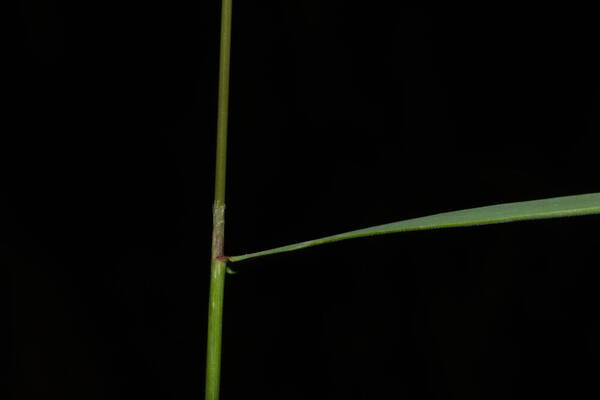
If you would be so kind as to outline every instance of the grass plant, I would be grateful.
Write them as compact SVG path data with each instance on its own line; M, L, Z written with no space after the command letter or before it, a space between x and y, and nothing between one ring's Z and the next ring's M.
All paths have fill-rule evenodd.
M223 307L225 280L228 269L227 264L280 253L294 251L317 245L367 236L423 230L505 223L527 220L542 219L600 214L600 193L583 194L528 201L499 204L443 213L370 227L248 254L227 257L223 252L225 225L225 199L228 109L232 11L232 0L222 0L218 109L215 188L213 208L213 229L208 328L207 359L205 393L205 400L217 400L219 396Z

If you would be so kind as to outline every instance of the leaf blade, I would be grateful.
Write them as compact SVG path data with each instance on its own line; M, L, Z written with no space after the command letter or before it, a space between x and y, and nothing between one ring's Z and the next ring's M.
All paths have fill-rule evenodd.
M355 230L343 233L266 250L237 256L228 257L229 261L235 262L263 256L293 251L322 244L361 237L413 231L495 224L538 219L545 219L598 214L600 213L600 193L585 194L544 199L499 204L442 213Z

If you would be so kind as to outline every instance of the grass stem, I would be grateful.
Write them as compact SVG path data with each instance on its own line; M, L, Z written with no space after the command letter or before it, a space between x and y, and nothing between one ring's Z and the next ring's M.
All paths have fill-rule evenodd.
M232 0L222 0L221 21L220 55L218 101L217 134L215 176L215 188L213 210L213 225L209 305L206 367L205 400L218 400L220 387L222 327L225 279L227 267L223 252L225 221L225 202L226 166L228 113L231 40Z
M226 263L222 261L213 260L211 267L211 282L210 289L208 331L206 377L205 388L205 400L218 400L220 387L221 352L223 307L225 278L226 272Z

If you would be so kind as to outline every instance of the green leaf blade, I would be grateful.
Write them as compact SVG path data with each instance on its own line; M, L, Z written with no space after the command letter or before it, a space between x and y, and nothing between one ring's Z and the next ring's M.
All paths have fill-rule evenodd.
M505 223L519 221L599 214L600 210L600 193L585 194L519 202L507 203L448 212L396 222L366 228L293 244L253 253L228 257L229 261L235 262L263 256L293 251L322 244L361 237L413 231Z

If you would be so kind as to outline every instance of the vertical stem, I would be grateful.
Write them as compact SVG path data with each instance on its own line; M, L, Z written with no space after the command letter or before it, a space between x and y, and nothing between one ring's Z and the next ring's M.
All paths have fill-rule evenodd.
M207 360L205 390L205 400L219 400L221 353L222 323L224 288L226 269L225 262L213 261L211 272L211 283L209 305L208 334L207 347Z
M215 203L225 203L226 163L227 137L228 118L230 62L231 40L232 0L222 0L221 32L220 55L218 106L217 135L216 161L215 182Z
M215 188L213 210L213 226L209 306L205 393L205 400L218 400L219 396L221 359L222 323L224 291L226 270L226 259L223 253L225 218L224 220L225 204L227 133L228 113L229 83L231 36L232 0L222 0L221 24L220 59L219 78L217 135L215 181Z

